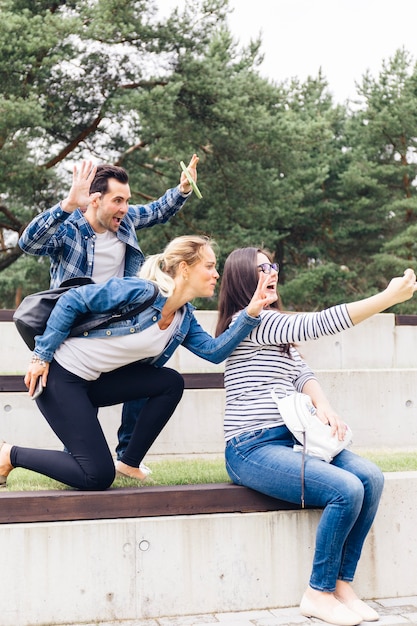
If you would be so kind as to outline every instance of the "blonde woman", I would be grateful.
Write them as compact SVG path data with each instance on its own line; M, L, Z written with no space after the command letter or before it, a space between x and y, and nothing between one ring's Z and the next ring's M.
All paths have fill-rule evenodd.
M0 481L5 487L8 474L17 466L43 474L75 488L86 490L103 490L111 485L115 476L115 466L98 419L98 408L140 398L148 399L141 412L126 450L116 467L120 473L139 479L145 478L143 471L138 467L145 454L173 413L183 393L183 378L174 370L163 366L180 344L200 357L218 363L224 360L240 342L260 322L259 313L277 297L266 289L267 277L260 276L253 297L232 328L214 339L196 321L190 299L213 296L218 278L213 242L205 237L185 236L174 239L161 254L150 257L142 268L141 277L113 278L105 283L89 285L70 290L60 298L49 319L45 332L37 338L32 360L25 377L25 383L32 396L40 376L44 389L35 402L52 429L70 452L27 448L3 443L0 449ZM159 292L153 304L134 317L90 332L80 337L68 337L71 328L79 315L132 308L149 299L156 282Z

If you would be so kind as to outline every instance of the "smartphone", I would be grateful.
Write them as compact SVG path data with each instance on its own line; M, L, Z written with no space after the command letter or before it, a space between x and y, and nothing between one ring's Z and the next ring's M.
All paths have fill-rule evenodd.
M34 400L40 396L43 390L42 379L41 375L40 377L39 375L37 382L34 394L31 397L32 400Z

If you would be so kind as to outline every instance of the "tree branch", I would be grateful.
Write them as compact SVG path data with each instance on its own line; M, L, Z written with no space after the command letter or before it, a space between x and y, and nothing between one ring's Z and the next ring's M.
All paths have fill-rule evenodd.
M12 265L23 253L23 252L19 246L15 246L15 247L10 249L6 251L2 251L0 254L0 271L1 271Z
M123 152L115 162L114 165L118 166L122 166L122 164L126 157L133 153L134 152L143 148L146 147L147 143L143 141L142 141L132 146Z
M87 127L75 138L56 156L52 159L44 164L45 169L50 169L63 160L89 135L96 130L103 118L101 111L94 121Z
M20 232L20 231L23 226L22 222L13 215L8 208L3 205L0 205L0 212L5 216L7 221L0 220L0 228L3 228L16 231L16 232Z
M156 86L167 86L169 81L165 81L159 80L157 81L142 81L135 83L131 83L123 85L119 85L121 89L131 90L132 89L136 89L140 87L145 88L152 88Z

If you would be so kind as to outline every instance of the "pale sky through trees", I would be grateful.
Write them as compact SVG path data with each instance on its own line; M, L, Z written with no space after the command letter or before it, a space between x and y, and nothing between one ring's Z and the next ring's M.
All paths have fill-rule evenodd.
M336 101L341 103L356 96L355 81L359 82L367 69L376 78L382 68L382 62L393 56L397 49L404 48L412 55L413 60L417 62L417 0L402 0L398 3L391 0L230 0L230 5L234 10L229 19L229 25L233 34L244 45L261 33L262 39L262 49L265 59L259 70L262 75L279 82L296 76L303 82L308 75L316 77L320 68ZM184 0L159 0L161 14L167 13L172 7L183 6Z

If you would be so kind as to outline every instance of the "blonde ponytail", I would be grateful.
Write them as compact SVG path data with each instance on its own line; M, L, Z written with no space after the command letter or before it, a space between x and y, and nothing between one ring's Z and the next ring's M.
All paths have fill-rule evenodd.
M164 257L163 253L148 256L142 267L140 268L139 277L145 279L155 282L163 295L166 297L170 297L174 291L175 283L173 279L167 273L163 271L161 267Z

